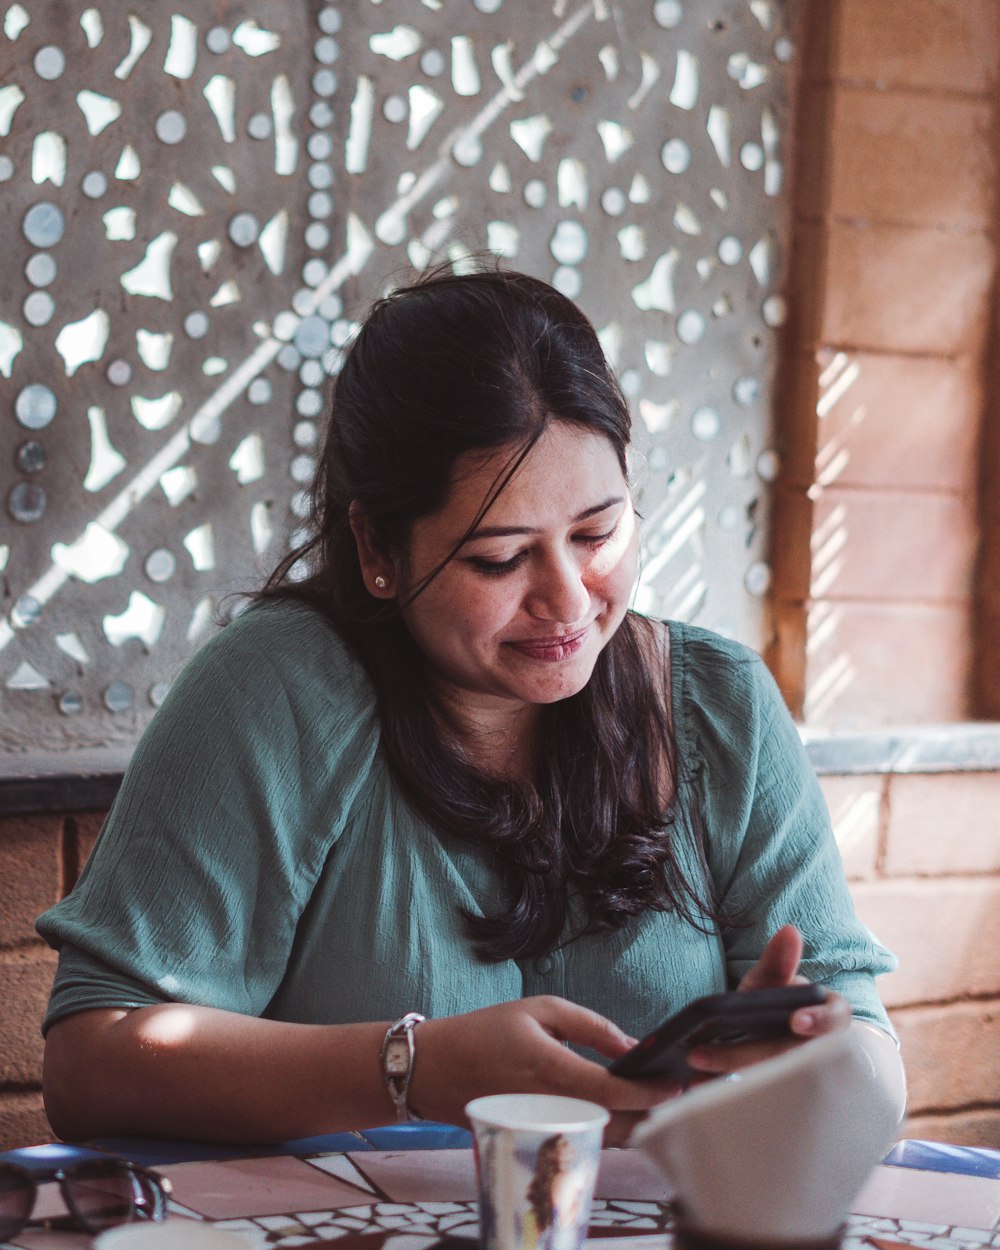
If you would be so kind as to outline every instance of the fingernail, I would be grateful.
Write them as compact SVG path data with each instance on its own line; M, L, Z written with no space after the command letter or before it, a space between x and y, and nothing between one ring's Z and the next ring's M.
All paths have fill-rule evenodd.
M793 1018L792 1023L793 1031L800 1033L807 1033L813 1030L815 1023L815 1016L809 1012L798 1012Z

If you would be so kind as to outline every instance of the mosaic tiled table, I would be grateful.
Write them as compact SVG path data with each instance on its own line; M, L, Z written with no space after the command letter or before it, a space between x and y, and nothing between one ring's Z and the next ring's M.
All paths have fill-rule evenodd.
M241 1233L250 1247L306 1247L339 1241L341 1250L428 1250L450 1239L474 1239L477 1234L474 1163L463 1135L452 1129L437 1138L422 1133L403 1140L408 1149L384 1149L385 1143L401 1140L390 1131L300 1142L294 1152L210 1158L186 1158L184 1148L123 1150L155 1164L170 1178L174 1190L169 1218L202 1220ZM855 1202L844 1242L845 1250L892 1250L899 1245L941 1249L1000 1247L1000 1153L910 1142L901 1144L873 1174ZM672 1220L669 1187L637 1150L604 1151L590 1227L590 1250L670 1250ZM9 1244L27 1250L87 1250L88 1235L31 1228ZM15 1153L21 1161L39 1165L67 1147L41 1147ZM42 1191L36 1215L55 1214L60 1208L58 1195ZM425 1148L444 1140L450 1148Z

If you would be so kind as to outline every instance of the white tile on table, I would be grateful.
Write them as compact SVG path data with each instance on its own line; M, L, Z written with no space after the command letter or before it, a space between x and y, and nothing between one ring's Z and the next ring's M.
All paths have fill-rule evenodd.
M610 1199L615 1209L621 1210L640 1215L661 1215L660 1206L654 1202L630 1200Z
M205 1217L218 1220L246 1218L310 1210L329 1210L334 1207L354 1205L364 1196L358 1189L294 1156L276 1156L218 1161L194 1161L165 1168L177 1200Z
M377 1192L367 1179L358 1170L349 1156L341 1154L326 1155L309 1157L305 1160L308 1164L342 1180L366 1193L378 1196Z
M611 1200L667 1201L673 1194L673 1189L644 1152L634 1148L602 1149L594 1196Z
M875 1169L852 1204L852 1212L937 1225L992 1229L1000 1222L1000 1180L880 1165Z
M395 1202L456 1201L474 1201L477 1197L477 1183L472 1149L449 1149L445 1150L383 1151L358 1152L349 1157L364 1177L384 1195Z

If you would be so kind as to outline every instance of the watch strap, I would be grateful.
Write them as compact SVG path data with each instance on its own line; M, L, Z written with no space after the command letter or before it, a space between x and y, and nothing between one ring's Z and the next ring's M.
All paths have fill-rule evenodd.
M425 1020L425 1016L411 1011L392 1024L386 1032L381 1051L381 1065L384 1079L395 1109L397 1122L404 1123L421 1119L408 1106L408 1092L415 1064L414 1029Z

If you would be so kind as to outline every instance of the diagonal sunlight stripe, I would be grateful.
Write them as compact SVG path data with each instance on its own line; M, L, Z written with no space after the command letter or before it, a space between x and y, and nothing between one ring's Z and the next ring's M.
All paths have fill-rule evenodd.
M231 374L103 510L90 520L113 532L156 486L161 474L178 462L191 449L192 428L221 415L275 357L303 319L315 313L324 299L339 289L347 277L361 273L376 247L362 226L352 231L348 221L348 249L316 288L300 314L289 310L278 314L283 323L282 339L270 335ZM606 15L605 0L588 0L537 47L532 56L514 76L511 86L503 86L468 124L453 129L438 146L436 158L404 195L399 196L377 220L403 219L414 206L427 196L453 167L452 151L459 141L481 136L510 103L519 100L522 89L553 66L563 48L594 13L601 21ZM43 608L69 580L70 574L53 564L34 585L20 593L33 597ZM7 619L0 620L0 653L13 641L15 631Z

